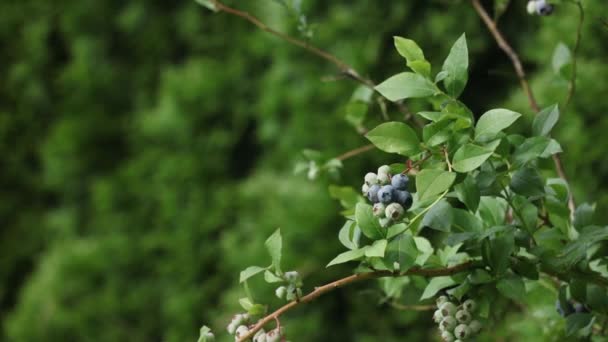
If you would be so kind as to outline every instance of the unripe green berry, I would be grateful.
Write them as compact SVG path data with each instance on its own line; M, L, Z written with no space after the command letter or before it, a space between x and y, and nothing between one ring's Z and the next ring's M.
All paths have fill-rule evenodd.
M244 325L241 325L236 329L235 338L238 339L243 336L247 334L249 331L248 327Z
M527 4L527 11L529 15L533 15L536 14L536 5L535 0L529 0Z
M278 329L274 329L266 333L266 338L267 336L266 342L279 342L283 332Z
M266 334L264 329L262 328L254 335L253 340L255 342L267 342L267 339Z
M443 317L440 311L441 310L436 310L433 315L433 321L436 323L440 323L442 321Z
M314 180L318 177L320 172L319 168L316 163L315 163L311 161L309 165L308 175L307 173L307 175L309 180Z
M378 176L382 174L386 175L390 174L391 168L390 170L390 166L386 165L383 165L378 168Z
M448 300L447 296L442 296L444 295L440 296L436 299L436 304L438 308L442 306L441 305L447 302L448 302Z
M397 220L401 218L404 212L403 208L400 204L396 203L390 203L386 208L385 213L386 217L388 217L394 220Z
M361 190L363 195L366 196L368 195L369 189L369 185L365 183L364 183Z
M387 174L379 174L377 180L378 178L378 183L381 185L385 185L389 183L389 175Z
M385 212L386 208L385 204L379 202L379 203L374 204L373 208L373 212L374 216L382 218L386 217Z
M235 333L236 329L237 326L232 322L227 326L227 332L232 335L233 334Z
M443 331L441 335L442 340L446 342L453 342L455 339L453 334L448 331Z
M474 320L470 322L468 326L473 334L476 334L480 332L482 328L482 324L478 321L476 320Z
M275 295L280 299L284 299L286 294L287 290L285 286L279 286L275 291Z
M299 273L296 271L288 271L290 272L285 272L284 276L285 280L289 282L290 283L295 283L301 280L300 277Z
M377 184L378 182L377 175L374 173L370 173L367 173L364 178L366 184L370 185Z
M471 335L471 331L469 327L465 324L459 324L454 330L454 335L459 339L464 339Z
M452 331L457 325L457 321L454 317L450 316L448 316L444 318L443 319L440 323L440 329L444 331Z
M450 302L446 302L440 306L440 310L443 316L445 317L452 316L456 313L457 309L456 305Z
M463 308L471 313L475 311L476 307L476 303L474 300L470 299L467 299L462 305Z
M456 313L455 317L456 319L459 323L463 323L465 324L470 322L471 318L471 314L466 310L460 310Z

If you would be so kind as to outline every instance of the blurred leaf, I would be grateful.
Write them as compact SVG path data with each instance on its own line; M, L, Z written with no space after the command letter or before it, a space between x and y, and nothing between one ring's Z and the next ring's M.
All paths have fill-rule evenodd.
M443 64L442 71L446 71L447 75L443 81L448 94L456 99L461 94L465 87L468 79L468 72L467 72L469 63L468 58L468 51L465 34L463 34L453 45L448 56Z
M401 223L390 226L387 231L387 239L391 239L396 236L404 232L408 229L408 225L407 225L403 223Z
M532 127L533 134L537 136L548 136L551 131L559 119L560 114L558 105L556 103L555 105L545 108L535 115Z
M608 227L590 226L583 229L577 239L567 244L558 256L559 260L559 264L567 268L571 268L577 263L585 258L589 249L597 243L608 240Z
M507 9L510 3L510 0L494 0L494 21L496 21L497 22Z
M206 326L203 326L200 330L199 338L197 342L214 342L215 340L213 335L212 334L211 329Z
M514 276L510 277L501 279L497 282L496 287L502 295L511 299L515 301L520 302L524 298L526 293L524 281L519 277Z
M424 265L428 259L434 252L434 250L431 244L426 238L418 236L414 236L414 240L417 248L419 252L419 254L417 258L416 259L416 264L421 266L425 266Z
M544 187L543 180L537 169L530 167L524 167L524 168L517 170L513 175L511 179L510 187L514 192L527 197L536 196L540 196L544 194Z
M215 12L219 12L217 11L219 10L213 1L209 0L195 0L195 2Z
M490 196L484 196L480 198L480 203L478 209L478 213L486 225L491 226L499 226L505 224L505 215L508 205L504 199L496 197Z
M515 247L514 238L512 232L506 232L496 237L483 240L482 245L482 256L485 262L491 267L492 271L495 275L500 275L505 273L510 262L509 258Z
M559 75L567 78L569 76L562 73L564 67L565 67L571 64L572 60L572 55L569 48L561 41L556 47L553 54L552 60L552 64L554 72Z
M447 276L436 277L431 279L429 283L426 287L420 299L423 300L434 297L438 292L448 287L455 285L456 283L451 277Z
M422 50L415 41L401 37L396 36L394 39L394 43L396 48L400 55L406 58L407 66L417 73L425 77L430 77L430 73L431 69L430 63L425 59L424 54Z
M576 208L574 215L574 219L573 223L575 227L580 230L587 226L591 226L593 222L593 218L595 210L595 205L591 205L587 203L583 203Z
M592 325L595 320L595 316L590 313L574 313L566 317L566 335L569 336L579 333L579 332L586 336L590 334L590 329ZM588 331L582 331L586 329Z
M386 239L374 241L374 243L366 249L365 254L366 257L380 257L380 258L384 257L388 241Z
M341 186L329 185L329 193L332 198L339 200L342 206L346 209L350 209L355 207L357 203L362 203L366 200L361 196L359 192L355 190L351 187L346 186L340 187Z
M475 130L475 141L487 141L493 138L500 132L514 123L522 114L505 109L492 109L482 115L477 123Z
M282 282L285 280L272 272L268 270L267 269L264 273L264 278L267 283L277 283Z
M278 229L266 240L265 245L272 259L272 264L277 273L281 273L281 265L282 243L282 239L280 229Z
M246 269L240 272L240 283L242 283L248 279L266 270L266 268L255 266L251 266Z
M423 76L418 74L408 72L404 72L391 77L375 87L378 92L389 100L393 102L409 98L416 98L433 96L439 93L439 90L434 83Z
M434 197L442 193L450 188L456 178L456 174L451 172L435 169L423 169L416 177L416 185L418 200L423 201Z
M410 156L420 152L420 143L417 134L411 127L404 123L398 122L387 122L379 125L366 134L366 137L379 149L389 153L397 153L406 156Z

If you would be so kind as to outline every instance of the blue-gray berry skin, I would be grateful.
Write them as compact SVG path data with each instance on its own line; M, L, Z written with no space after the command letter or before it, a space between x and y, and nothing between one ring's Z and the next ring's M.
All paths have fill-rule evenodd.
M544 0L537 0L536 3L536 13L542 16L547 16L553 13L554 7L552 4L548 3Z
M575 303L573 306L574 311L577 313L585 313L590 311L583 305L584 304L579 303Z
M390 204L393 200L393 197L394 187L390 185L386 185L379 189L377 196L379 201L386 204Z
M378 203L379 199L378 198L378 194L381 188L379 185L373 185L369 187L368 193L367 195L369 200L373 203Z
M573 313L574 311L574 309L570 303L566 303L565 306L562 306L560 301L558 300L557 300L555 305L556 307L556 311L561 315L559 316L565 317Z
M408 191L396 190L393 195L394 195L394 200L398 203L406 210L407 210L412 206L413 200L412 196Z
M395 188L399 190L407 190L409 179L406 175L400 174L396 174L398 175L394 175L391 179L391 185Z

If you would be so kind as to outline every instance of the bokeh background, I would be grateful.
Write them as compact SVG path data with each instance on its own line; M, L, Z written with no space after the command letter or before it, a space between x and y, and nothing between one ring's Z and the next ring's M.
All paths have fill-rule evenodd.
M239 18L211 12L189 0L74 1L10 0L0 2L0 341L195 341L202 323L222 332L245 292L238 286L238 273L248 265L270 263L262 242L279 226L285 238L284 268L299 270L305 277L305 290L349 273L348 265L325 270L325 264L342 249L336 237L342 222L339 203L329 196L327 178L312 182L292 171L304 148L314 148L334 156L367 143L344 118L345 106L357 85L348 80L326 81L338 72L332 65L259 30ZM455 39L466 31L471 56L470 81L462 99L479 115L492 107L507 107L532 116L507 58L500 51L468 1L430 1L304 0L301 7L314 31L311 41L354 66L361 73L379 82L405 67L392 45L393 34L416 39L437 71ZM563 158L577 201L597 202L600 214L608 210L608 134L608 28L599 19L608 16L606 0L584 0L587 15L578 60L577 94L560 119L555 134L565 150ZM403 312L378 303L378 298L359 285L336 292L313 304L291 312L283 319L293 341L384 341L437 339L429 313ZM573 48L579 14L574 6L564 3L551 18L532 17L525 14L525 0L512 0L499 25L522 57L541 106L564 101L568 84L553 72L551 56L560 41ZM292 14L274 0L225 1L253 13L275 28L298 37L297 23ZM535 314L515 307L512 322L494 329L496 340L541 340L542 321L534 321ZM371 152L346 161L338 183L359 188L362 175L382 163L398 161L385 153ZM254 282L257 299L277 305L272 288ZM370 117L380 117L377 105L370 110ZM394 120L400 117L393 108L389 113Z

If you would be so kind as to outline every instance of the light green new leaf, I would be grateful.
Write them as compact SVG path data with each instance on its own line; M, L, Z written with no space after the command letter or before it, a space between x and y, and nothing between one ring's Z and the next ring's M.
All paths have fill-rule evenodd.
M404 232L408 229L408 225L404 223L400 223L390 226L387 230L387 239L391 239L396 236Z
M443 121L436 122L426 125L423 129L423 140L427 145L432 147L437 146L449 140L452 135L452 130L450 129L452 124L452 120L441 120Z
M501 279L497 282L496 287L502 295L513 300L518 301L522 300L525 296L526 291L524 282L521 277L513 277L505 278Z
M241 283L254 276L266 270L267 269L262 267L256 266L251 266L240 272L240 283Z
M455 152L452 163L453 169L458 172L462 173L466 173L476 169L484 163L492 154L494 150L488 148L473 144L467 144L462 146Z
M267 283L275 283L282 282L285 280L272 272L268 270L267 269L264 273L264 278Z
M366 247L360 249L348 251L340 254L335 258L331 261L330 261L326 267L329 267L338 264L340 264L359 259L363 257L364 256L367 249L367 245Z
M552 129L558 121L560 114L558 104L551 106L544 109L535 115L532 127L533 134L537 136L548 136Z
M219 10L213 1L209 0L195 0L197 3L209 9L214 12L216 12Z
M426 238L418 236L414 236L414 240L417 248L419 252L419 254L416 259L416 264L420 266L424 266L429 257L434 254L434 250L430 242Z
M340 230L338 236L339 240L346 248L351 249L357 249L358 247L361 231L357 226L354 221L348 220Z
M365 254L366 257L384 257L388 241L384 239L382 240L378 240L376 241L370 246L366 249Z
M572 62L572 54L569 48L561 41L556 47L553 54L552 61L552 65L553 69L556 74L561 75L562 69L568 65Z
M469 63L468 58L468 51L465 34L463 34L455 43L452 47L450 52L443 65L442 70L447 72L447 75L443 81L448 94L456 99L461 94L465 87L468 80L468 75L467 71Z
M396 153L405 156L409 156L414 155L420 152L420 142L416 133L411 127L404 123L398 122L388 122L379 125L366 134L366 138L372 142L377 147L381 150L390 153Z
M265 245L272 259L272 264L277 272L280 273L281 269L280 262L281 264L282 246L282 239L280 229L278 229L266 240Z
M198 338L197 342L214 342L215 340L215 338L210 328L206 326L202 326L200 330L199 339Z
M449 189L456 177L456 173L435 169L424 169L416 177L416 187L419 201L423 201L429 199Z
M513 166L518 167L522 166L538 158L546 158L551 156L554 154L562 152L561 147L557 141L544 136L536 136L525 140L524 143L517 147L513 154Z
M482 115L477 123L475 130L475 139L478 141L483 141L494 138L497 134L514 123L522 114L505 109L492 109Z
M420 299L423 300L434 297L437 293L443 289L451 286L457 284L451 277L447 276L443 276L432 278L426 287Z
M421 75L409 72L405 72L393 76L383 82L374 88L382 95L391 101L398 101L403 99L412 98L428 97L441 93L433 82Z
M385 236L385 229L381 226L377 217L373 215L373 211L371 206L367 204L362 203L358 203L355 210L355 216L357 224L365 236L373 240L383 239Z
M408 67L409 67L417 73L422 75L428 78L430 75L430 71L431 67L429 62L425 60L424 54L422 50L415 41L405 38L396 36L394 39L394 43L396 48L400 55L406 58L407 63Z

